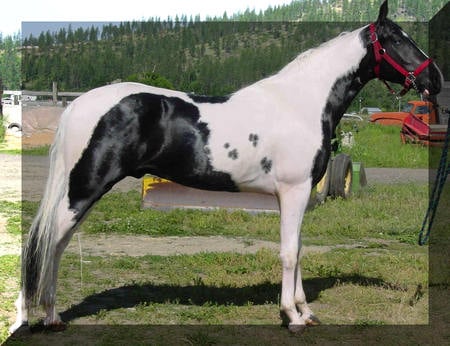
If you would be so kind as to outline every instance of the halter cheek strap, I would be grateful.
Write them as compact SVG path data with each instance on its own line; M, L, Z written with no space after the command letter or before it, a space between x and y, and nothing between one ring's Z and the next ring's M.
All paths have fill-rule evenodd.
M403 89L400 93L400 96L402 96L408 92L411 87L413 87L416 89L415 81L418 75L432 62L432 58L428 58L420 65L413 71L408 71L394 60L386 51L382 46L378 39L376 31L376 27L375 23L371 23L369 27L370 31L370 39L374 49L374 53L376 64L374 68L374 72L377 78L383 81L391 93L395 94L396 93L389 85L386 81L380 78L380 70L381 62L384 60L405 77L405 81L403 85Z

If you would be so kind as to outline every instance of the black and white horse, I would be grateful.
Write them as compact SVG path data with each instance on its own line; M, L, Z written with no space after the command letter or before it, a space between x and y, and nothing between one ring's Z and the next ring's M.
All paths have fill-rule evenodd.
M323 176L330 156L332 135L344 112L352 100L369 80L376 78L402 84L405 91L414 88L425 96L437 94L441 88L442 76L438 68L401 28L387 18L388 6L386 0L382 5L376 22L339 36L298 56L278 73L242 89L227 97L205 97L133 83L121 83L95 89L76 99L64 112L51 150L49 177L41 205L32 225L22 259L22 286L17 303L18 317L11 331L27 323L27 311L35 304L42 305L46 312L45 324L55 329L63 324L55 309L57 273L62 253L77 228L94 204L116 183L127 176L140 177L148 173L199 189L230 191L250 191L276 195L280 208L282 280L281 311L292 331L302 331L307 325L320 323L307 304L302 284L299 256L301 246L300 227L311 189Z

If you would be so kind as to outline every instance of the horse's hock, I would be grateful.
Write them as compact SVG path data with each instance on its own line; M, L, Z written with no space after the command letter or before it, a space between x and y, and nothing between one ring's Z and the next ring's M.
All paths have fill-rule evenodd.
M61 115L65 108L57 106L44 106L24 105L22 110L23 144L24 147L33 147L45 145L50 145L53 141L54 135L58 125Z

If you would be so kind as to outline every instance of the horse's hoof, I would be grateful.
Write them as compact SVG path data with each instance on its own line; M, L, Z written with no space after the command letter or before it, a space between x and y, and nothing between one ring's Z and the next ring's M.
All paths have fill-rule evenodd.
M63 331L67 329L67 324L61 321L57 321L50 323L46 323L45 324L43 320L41 320L36 324L31 326L31 333L53 332L59 332Z
M300 335L305 331L306 327L306 325L300 324L289 324L288 328L289 332L296 335Z
M63 331L67 329L67 324L61 321L46 325L45 328L45 329L52 332L59 332Z
M314 315L310 315L305 321L306 325L311 326L316 326L321 324L321 321Z
M284 311L280 311L280 317L282 321L281 326L286 327L288 327L290 322L290 320L288 316Z

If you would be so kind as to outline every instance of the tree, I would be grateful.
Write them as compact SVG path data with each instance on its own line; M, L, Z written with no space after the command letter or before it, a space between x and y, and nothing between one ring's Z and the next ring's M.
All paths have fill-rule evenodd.
M147 72L138 73L134 74L131 75L126 78L126 81L131 82L136 82L163 88L170 89L175 89L171 82L169 80L162 76L156 73L147 71Z
M1 48L2 52L0 55L0 75L3 81L3 87L7 89L20 89L20 78L21 74L20 67L20 54L18 49L20 45L20 41L18 35L17 37L7 36L2 41Z

